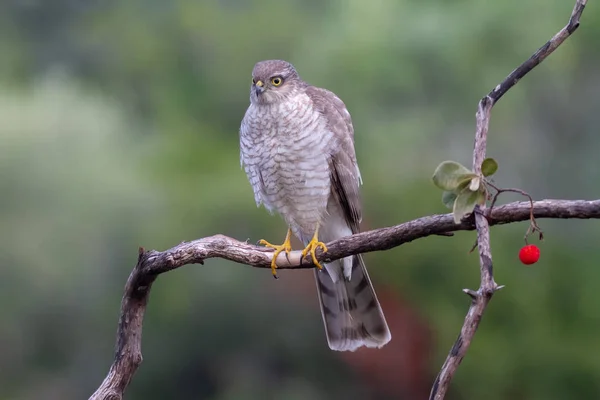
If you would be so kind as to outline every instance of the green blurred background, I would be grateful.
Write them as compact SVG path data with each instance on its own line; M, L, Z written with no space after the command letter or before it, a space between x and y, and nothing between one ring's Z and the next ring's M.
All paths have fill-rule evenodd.
M450 158L470 166L476 105L479 99L566 23L574 2L561 0L445 1L190 0L146 1L1 0L0 5L0 389L1 400L85 399L101 384L111 362L123 286L137 258L137 246L162 250L183 241L220 233L239 239L280 241L285 233L284 222L255 207L252 191L239 164L238 128L249 101L250 71L257 60L279 57L292 62L306 81L335 91L347 104L355 124L357 153L363 176L364 229L392 225L429 214L446 212L429 177L439 162ZM154 285L144 327L143 362L126 394L128 399L426 399L429 387L457 335L469 303L461 289L479 287L478 256L467 253L474 240L474 232L462 232L451 238L431 237L385 252L365 256L392 330L393 340L384 350L340 354L327 350L311 271L282 271L276 282L267 271L212 259L203 266L188 266L161 276ZM528 269L516 258L527 224L520 223L491 230L497 283L507 285L493 299L475 339L452 384L449 399L540 399L600 398L600 224L596 221L539 221L546 234L540 262ZM499 160L498 186L523 188L536 198L599 199L600 9L591 1L577 33L505 96L493 110L487 153Z

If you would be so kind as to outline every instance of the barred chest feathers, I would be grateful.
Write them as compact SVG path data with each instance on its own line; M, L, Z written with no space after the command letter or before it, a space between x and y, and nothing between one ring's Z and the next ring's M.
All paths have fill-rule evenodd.
M328 150L332 148L334 138L321 114L313 108L312 101L305 93L300 93L284 101L273 105L251 105L245 118L246 128L241 141L248 141L247 145L242 144L242 158L244 163L254 165L259 176L256 184L261 185L260 200L269 211L275 211L281 214L295 234L302 236L312 235L315 228L325 215L330 194L330 169L328 161L329 155Z

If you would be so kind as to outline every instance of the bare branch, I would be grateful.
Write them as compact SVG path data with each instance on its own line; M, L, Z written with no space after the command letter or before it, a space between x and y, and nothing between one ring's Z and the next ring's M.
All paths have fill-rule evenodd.
M452 378L468 349L481 320L484 312L495 291L500 288L494 280L488 221L485 216L485 206L477 206L474 213L477 232L477 245L479 250L481 282L477 292L465 289L471 297L472 301L460 333L444 363L433 385L430 395L430 400L442 400L445 396ZM486 96L479 103L476 115L476 129L473 156L473 169L475 173L481 175L481 167L486 155L487 138L491 109L498 100L523 77L539 64L557 48L578 28L580 17L588 0L577 0L568 23L550 40L510 74Z
M106 377L101 385L90 398L96 400L121 400L126 389L142 361L141 342L143 319L147 304L151 287L157 275L144 271L144 266L148 261L146 252L140 247L137 264L130 275L126 284L125 291L122 301L114 360Z
M209 258L220 258L255 267L270 269L273 250L238 241L223 235L216 235L188 242L184 242L164 252L140 250L137 264L128 279L122 301L114 362L100 387L89 399L94 400L121 400L126 388L142 360L141 345L143 318L152 284L158 275L188 264L202 263ZM424 217L398 225L361 233L327 243L328 253L319 252L317 256L319 261L333 260L354 254L390 249L415 240L433 235L445 235L457 231L470 231L475 229L474 217L463 220L460 224L455 224L451 213ZM536 218L583 219L600 219L600 200L589 201L581 200L543 200L534 203L534 214ZM521 221L530 220L530 202L516 202L494 208L489 216L490 225L498 225ZM292 251L287 261L285 255L280 255L277 261L281 269L300 268L314 268L308 256L300 266L301 251ZM471 296L476 297L476 293L472 292Z
M476 331L484 311L494 292L500 288L494 281L489 236L489 226L527 220L531 217L531 206L529 202L516 202L495 208L486 214L482 208L476 209L472 216L455 225L452 214L428 216L395 226L362 233L327 243L328 251L325 255L319 251L316 258L320 261L329 261L355 254L389 249L414 240L432 235L448 235L456 231L476 230L480 261L481 285L477 291L463 289L473 299L460 334L452 348L432 388L430 399L440 400L444 398L453 375L464 356ZM152 284L158 275L187 264L200 263L209 258L220 258L260 268L270 268L273 250L248 244L222 235L217 235L184 243L163 252L140 250L138 261L127 282L122 302L114 361L105 379L90 400L120 400L142 360L141 343L143 318ZM486 153L486 143L491 107L516 83L557 48L579 25L579 20L587 0L577 0L568 24L529 59L515 70L501 83L480 101L477 113L477 126L473 162L475 172L481 172L481 165ZM600 200L589 201L579 200L545 200L533 202L533 215L537 218L587 219L600 217ZM289 256L279 255L277 262L281 269L314 267L309 259L301 260L301 251L294 251Z

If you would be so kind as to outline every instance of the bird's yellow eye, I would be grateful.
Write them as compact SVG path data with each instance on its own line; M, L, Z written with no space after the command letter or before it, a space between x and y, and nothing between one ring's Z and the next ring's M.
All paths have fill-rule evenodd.
M254 77L252 80L253 85L254 84L256 84L256 80Z
M275 86L279 86L283 83L283 79L280 77L275 77L271 78L271 83Z

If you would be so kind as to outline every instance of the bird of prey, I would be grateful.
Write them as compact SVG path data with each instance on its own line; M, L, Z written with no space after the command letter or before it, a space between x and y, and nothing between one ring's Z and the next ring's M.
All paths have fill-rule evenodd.
M276 276L276 258L282 252L289 253L291 249L290 238L292 232L306 246L302 256L310 254L315 265L315 273L319 301L329 348L340 351L353 351L362 346L379 348L391 340L391 334L361 256L355 255L321 265L314 256L317 248L328 251L324 243L359 232L361 209L358 186L362 183L354 147L354 135L351 117L343 101L330 91L310 85L301 79L293 65L283 60L268 60L259 62L253 67L250 94L250 104L241 123L240 134L241 162L253 189L257 206L263 205L271 212L275 211L281 215L289 227L283 245L274 245L264 240L259 242L274 249L272 272Z

